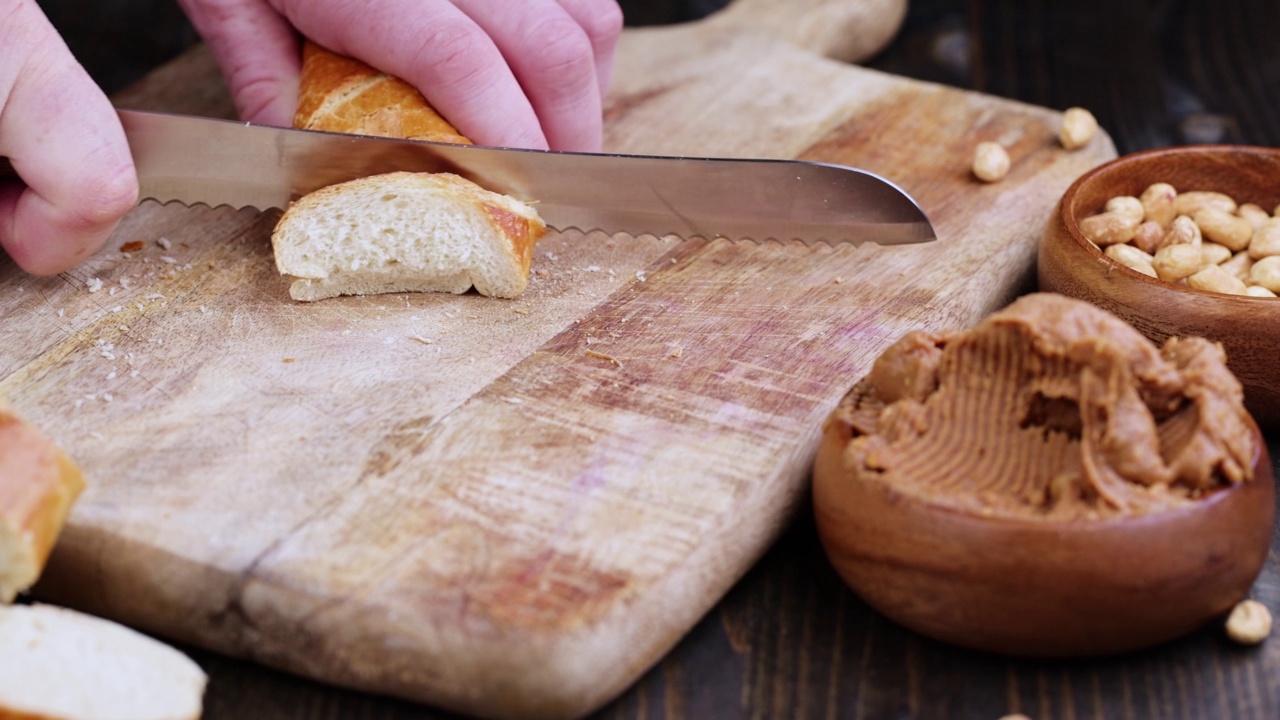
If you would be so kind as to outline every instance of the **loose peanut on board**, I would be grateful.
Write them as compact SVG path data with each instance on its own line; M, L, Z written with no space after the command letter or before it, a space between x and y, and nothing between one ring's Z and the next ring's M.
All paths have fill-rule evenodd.
M1098 129L1098 123L1095 117L1087 110L1079 107L1073 107L1066 110L1063 115L1059 136L1060 141L1065 149L1074 150L1085 146L1092 140Z
M1272 617L1268 607L1255 600L1244 600L1236 605L1229 615L1226 622L1226 631L1230 639L1238 643L1252 645L1259 644L1269 636L1272 628Z
M1080 231L1109 258L1136 271L1162 280L1212 292L1254 297L1274 297L1280 293L1280 216L1270 215L1256 203L1240 203L1222 192L1197 190L1179 193L1171 184L1157 182L1148 186L1139 197L1118 196L1108 199L1100 213L1079 220Z
M1010 159L1003 146L995 142L986 141L978 144L975 149L972 170L975 176L986 182L995 182L1005 177L1010 169Z

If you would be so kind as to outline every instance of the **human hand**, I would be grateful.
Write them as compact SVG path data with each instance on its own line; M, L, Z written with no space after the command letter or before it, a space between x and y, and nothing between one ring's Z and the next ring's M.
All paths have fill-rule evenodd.
M23 270L36 274L54 274L70 268L99 249L124 215L136 204L138 193L136 173L120 121L109 101L77 61L34 0L0 0L0 157L8 157L24 183L0 183L0 244Z
M334 0L178 0L222 67L242 118L261 123L289 126L297 101L299 46L295 30L334 52L357 58L418 88L437 111L477 144L564 150L599 151L602 140L602 99L610 80L615 47L622 28L622 14L616 0L384 0L376 4Z

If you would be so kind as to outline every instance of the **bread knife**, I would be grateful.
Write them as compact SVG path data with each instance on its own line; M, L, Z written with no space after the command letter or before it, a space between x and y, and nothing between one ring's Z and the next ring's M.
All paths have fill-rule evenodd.
M545 223L553 229L693 238L816 243L876 243L884 245L921 242L936 239L931 223L913 198L893 183L873 173L838 165L796 160L686 157L545 151L448 144L286 128L183 115L122 109L118 111L137 167L142 199L215 207L282 209L300 196L331 184L391 171L453 172L489 189L534 204Z

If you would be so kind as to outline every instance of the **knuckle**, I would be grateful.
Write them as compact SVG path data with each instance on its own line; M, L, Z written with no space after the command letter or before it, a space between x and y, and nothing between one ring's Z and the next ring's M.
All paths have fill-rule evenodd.
M624 21L623 11L617 2L609 1L595 4L582 14L581 26L593 45L610 44L620 36L623 29Z
M532 54L528 62L529 72L541 78L548 78L554 81L548 88L560 88L564 94L576 92L580 85L592 80L595 67L593 47L590 40L578 25L566 19L551 19L531 27L530 37L535 39L541 46L538 52Z
M484 73L487 59L491 56L487 36L477 28L463 23L445 22L433 28L409 58L415 67L429 68L432 75L439 78L442 84L456 86L474 81Z

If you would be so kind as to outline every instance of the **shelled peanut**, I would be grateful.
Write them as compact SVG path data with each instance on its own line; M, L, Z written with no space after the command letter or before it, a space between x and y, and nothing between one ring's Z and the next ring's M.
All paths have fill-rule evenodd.
M1257 204L1241 203L1223 193L1211 191L1180 192L1167 183L1153 183L1139 197L1121 196L1109 199L1101 212L1080 220L1080 231L1109 258L1140 273L1175 284L1213 292L1258 297L1275 297L1280 290L1280 206L1270 213Z

